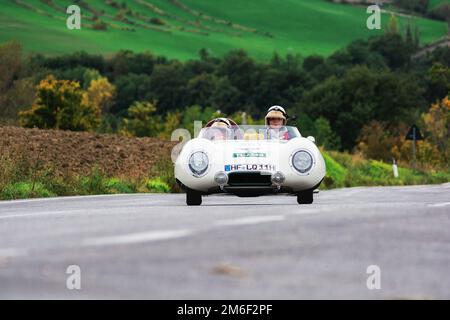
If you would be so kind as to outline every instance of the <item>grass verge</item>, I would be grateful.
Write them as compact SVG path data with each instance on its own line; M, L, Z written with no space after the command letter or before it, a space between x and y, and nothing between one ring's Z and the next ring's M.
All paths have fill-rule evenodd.
M50 166L42 163L38 153L35 158L27 156L19 150L15 150L13 154L3 154L0 158L0 200L4 200L79 195L115 194L132 193L160 193L181 192L175 181L173 167L170 158L159 160L145 176L131 179L126 177L112 177L94 165L89 175L75 175L67 172L63 174L59 173ZM394 177L391 165L375 160L368 160L356 155L331 151L322 151L327 167L327 174L321 186L322 189L361 186L381 186L400 185L433 184L442 183L450 181L450 172L431 171L427 172L414 170L406 168L399 168L399 178Z
M327 173L321 188L328 189L343 187L366 186L396 186L426 184L436 184L450 182L450 172L436 171L427 171L415 170L408 168L398 167L399 177L394 177L392 165L384 163L380 161L365 159L358 155L330 151L323 153L327 168Z

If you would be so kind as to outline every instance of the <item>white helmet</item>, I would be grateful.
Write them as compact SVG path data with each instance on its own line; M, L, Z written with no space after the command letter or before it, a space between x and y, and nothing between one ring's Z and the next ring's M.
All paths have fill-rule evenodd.
M286 112L284 108L276 105L269 108L265 117L265 123L267 127L269 124L269 119L272 118L281 118L283 121L283 125L287 125L286 124L288 117Z
M223 124L227 127L231 127L233 125L231 121L229 119L225 118L216 118L211 120L206 124L205 128L206 127L210 127L214 124L217 124L214 126L217 126L219 124Z

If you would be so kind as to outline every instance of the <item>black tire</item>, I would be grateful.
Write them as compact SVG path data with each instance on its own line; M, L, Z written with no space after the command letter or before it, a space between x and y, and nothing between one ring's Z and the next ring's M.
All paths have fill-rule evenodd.
M186 204L189 206L196 206L201 205L202 201L202 198L201 193L198 192L190 189L186 189Z
M312 204L313 202L313 190L309 190L307 191L301 192L297 194L297 200L298 204Z

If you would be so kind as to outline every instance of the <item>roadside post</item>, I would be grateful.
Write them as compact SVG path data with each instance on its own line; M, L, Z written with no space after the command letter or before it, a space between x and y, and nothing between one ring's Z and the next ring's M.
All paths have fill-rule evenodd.
M412 156L413 166L413 170L415 170L416 166L416 141L424 139L421 133L419 127L418 129L417 125L413 124L410 128L405 138L407 140L412 140Z
M398 178L399 176L398 171L398 167L396 161L395 157L394 159L393 157L393 174L395 178Z

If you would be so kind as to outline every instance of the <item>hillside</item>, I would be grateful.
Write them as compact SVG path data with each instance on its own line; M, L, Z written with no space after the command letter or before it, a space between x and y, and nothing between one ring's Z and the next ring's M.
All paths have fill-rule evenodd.
M83 50L93 53L109 54L122 49L137 51L149 50L157 54L184 60L196 57L199 49L206 48L212 55L221 55L234 48L244 48L253 56L259 59L269 59L275 51L283 55L287 53L299 53L306 55L316 53L326 55L342 47L357 38L366 38L382 31L371 31L366 28L367 15L364 7L336 4L323 0L306 0L284 1L263 0L253 1L185 0L134 0L124 1L102 0L77 1L61 0L3 0L0 15L0 42L15 40L22 42L26 50L48 54L66 53ZM428 43L441 37L447 33L447 25L443 22L417 18L417 24L420 29L422 43ZM66 17L65 8L75 2L82 7L82 30L67 30L66 25ZM388 23L389 15L383 15L382 24ZM400 25L405 24L405 19L400 17Z
M430 0L429 2L428 9L431 10L445 3L449 3L449 0Z

